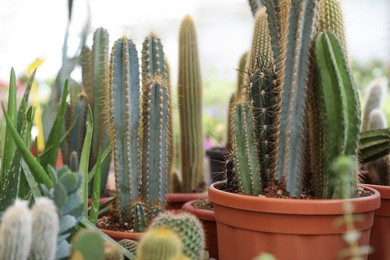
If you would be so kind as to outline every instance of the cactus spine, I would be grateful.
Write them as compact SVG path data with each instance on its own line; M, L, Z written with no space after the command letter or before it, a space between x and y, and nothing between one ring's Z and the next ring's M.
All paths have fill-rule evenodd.
M140 199L140 171L138 141L138 133L140 118L140 94L138 57L136 47L131 40L122 37L114 43L111 54L110 77L110 98L109 105L110 115L111 135L114 139L114 161L116 185L118 204L121 220L125 222L136 221L143 222L142 219L144 208L143 204L135 205ZM144 226L144 224L139 225Z
M32 239L31 249L29 259L34 260L51 260L55 259L57 244L57 238L59 231L59 218L57 212L56 206L54 205L53 201L44 197L40 197L35 203L31 210L33 223L32 226L32 237L35 239Z
M169 260L177 260L181 259L183 245L177 234L169 229L161 227L149 229L142 238L139 243L137 252L136 257L137 260L150 260L154 259Z
M203 167L204 155L202 121L202 87L200 67L199 61L195 26L191 17L187 15L181 23L179 39L179 73L178 84L179 104L181 144L181 164L183 184L183 190L189 192L197 190L199 184L203 182Z
M203 253L204 243L205 245L204 237L204 233L202 225L198 219L193 215L189 213L185 212L176 212L166 211L161 213L155 218L150 226L151 229L162 227L164 227L176 233L179 237L183 244L183 254L190 259L202 259Z
M14 205L7 209L4 214L2 220L0 228L0 260L26 260L29 254L32 238L32 216L30 211L27 205L27 201L21 201L17 199L14 204Z
M168 158L173 158L168 146L171 135L169 124L171 114L169 93L165 70L163 47L159 38L152 34L146 38L143 44L142 55L142 116L143 143L142 150L142 198L150 203L148 219L154 218L165 206L168 183L168 171L170 168Z
M118 242L118 243L126 249L131 253L135 255L136 253L137 248L138 246L138 242L134 240L127 239L123 239Z

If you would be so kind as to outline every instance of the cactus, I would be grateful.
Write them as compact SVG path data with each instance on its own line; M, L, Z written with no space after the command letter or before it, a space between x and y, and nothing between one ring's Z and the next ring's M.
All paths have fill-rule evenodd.
M115 170L116 190L118 195L117 199L121 220L124 222L130 222L132 218L136 219L135 215L140 213L135 211L137 207L133 204L131 211L129 206L140 199L141 196L139 187L141 179L139 158L140 156L138 146L138 133L140 118L140 113L139 72L137 51L134 43L130 40L123 37L114 43L111 54L110 81L110 95L109 106L111 133L114 143L114 164Z
M32 227L32 237L35 237L32 241L30 254L28 259L35 260L41 260L45 259L50 260L55 259L57 243L57 238L59 231L59 217L57 213L57 209L52 200L42 197L37 200L31 210L33 222Z
M179 44L179 70L178 87L179 103L180 125L181 162L183 185L184 192L192 192L198 189L198 187L204 180L203 172L204 154L202 122L202 86L199 59L198 54L196 33L195 26L191 16L186 16L183 20L180 27Z
M111 135L114 143L114 161L116 181L117 199L117 209L121 221L128 223L136 232L143 231L151 220L155 216L165 207L166 194L168 189L168 178L172 154L169 145L171 134L171 124L169 124L171 113L169 92L165 69L163 47L159 38L152 34L144 40L142 54L142 114L141 116L139 73L137 51L133 42L129 39L122 37L114 43L111 55L110 82L110 95L109 106ZM142 134L139 131L142 122Z
M183 245L177 234L169 229L162 227L158 227L149 229L143 236L139 243L137 252L136 257L137 260L150 260L154 259L169 260L176 260L180 259L182 252Z
M32 216L30 211L27 205L27 201L22 201L17 199L13 206L9 207L5 212L2 218L0 229L0 260L26 260L29 254L32 238Z
M323 151L322 149L323 159L322 164L324 168L324 194L327 199L331 196L331 192L326 191L334 189L327 183L328 179L327 172L329 162L331 162L341 155L355 155L358 147L358 137L360 125L360 105L356 88L352 75L346 65L346 59L340 43L333 33L320 33L316 41L316 49L315 54L317 67L319 72L321 85L318 86L317 93L321 118L321 124L323 128Z
M159 214L153 221L150 226L151 229L160 227L164 227L169 229L176 233L179 237L183 244L183 251L184 255L191 259L202 259L204 244L205 246L204 236L204 232L202 226L200 222L195 216L191 214L186 212L181 212L167 211Z
M123 239L118 242L118 243L126 249L131 253L135 255L136 253L137 248L138 246L138 242L134 240L128 239Z
M350 185L357 182L357 174L356 176L357 169L356 158L353 158L353 156L347 156L343 155L345 156L340 156L335 158L331 163L328 179L329 185L328 193L329 192L328 198L337 199L347 199L352 197L356 197L357 190L356 189L356 185Z
M107 260L123 260L124 258L123 254L121 250L116 244L107 242L104 242L104 259Z
M253 17L254 16L256 15L257 11L258 10L260 9L262 5L262 1L260 0L248 0L248 2L250 6Z
M363 110L362 121L361 130L365 131L370 129L368 126L369 121L369 117L372 110L376 109L381 109L383 104L384 96L385 98L386 88L387 83L385 80L381 79L377 79L373 82L372 82L368 89Z

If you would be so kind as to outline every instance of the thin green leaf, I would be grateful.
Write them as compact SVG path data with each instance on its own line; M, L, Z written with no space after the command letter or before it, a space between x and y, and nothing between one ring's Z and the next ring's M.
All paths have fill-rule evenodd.
M99 152L98 154L96 168L94 176L95 176L93 183L92 196L92 205L89 219L92 223L96 225L99 212L100 189L101 175L101 153Z
M106 148L103 153L102 156L102 161L105 161L106 157L109 156L112 149L114 145L114 143L110 143ZM94 176L96 167L96 163L93 168L91 170L88 175L88 182L90 182Z
M81 190L81 195L84 199L84 211L85 215L83 216L87 217L88 215L88 170L89 164L90 150L92 138L93 128L93 123L92 112L90 107L88 107L88 110L87 129L85 137L81 155L80 160L79 172L83 175L83 184Z
M16 128L12 123L11 125L11 120L8 115L5 111L3 104L2 107L3 111L8 127L9 125L9 132L10 132L17 147L20 151L21 153L23 158L29 167L31 171L31 172L38 183L40 183L44 184L49 188L53 188L53 184L51 180L48 176L43 167L31 153L24 143L24 141L17 132Z

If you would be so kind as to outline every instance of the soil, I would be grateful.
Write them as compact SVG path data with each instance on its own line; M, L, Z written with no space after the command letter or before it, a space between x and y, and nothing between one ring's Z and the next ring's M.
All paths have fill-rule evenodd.
M125 232L131 233L134 231L132 230L134 229L130 228L129 223L122 223L119 219L119 218L114 216L113 212L110 212L109 214L98 219L97 223L97 227L101 229L105 229L107 230Z
M316 197L312 195L312 191L310 190L304 190L299 198L295 197L291 197L288 191L286 191L285 183L283 181L279 181L275 180L274 182L266 186L268 187L263 188L262 195L259 195L259 197L277 198L298 199L317 199ZM237 186L230 186L226 184L222 184L216 187L216 188L224 191L239 194L244 194L239 191L239 190ZM357 190L358 197L364 197L372 195L371 191L364 190L363 187L358 187Z
M213 211L214 209L214 204L210 201L207 199L201 199L193 203L192 204L193 207L199 209L208 210Z

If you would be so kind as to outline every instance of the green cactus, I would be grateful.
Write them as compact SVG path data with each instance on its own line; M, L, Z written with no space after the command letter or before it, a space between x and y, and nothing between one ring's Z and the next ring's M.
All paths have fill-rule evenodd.
M236 94L240 97L246 83L245 82L244 78L246 77L247 73L246 74L247 69L247 65L249 57L250 51L247 51L240 57L238 71L237 83L237 87L235 93Z
M164 260L176 260L180 259L182 252L183 245L180 239L177 234L169 229L162 227L158 227L149 229L143 236L139 243L137 252L136 257L137 260L159 259Z
M363 131L368 130L370 129L368 125L369 123L369 119L371 111L375 109L381 109L382 107L386 91L386 81L385 81L381 79L376 79L369 87L367 91L365 102L363 110L362 121L361 130Z
M385 155L390 154L390 128L385 129L371 130L364 131L360 133L359 140L359 152L358 150L359 159L362 163L366 163L373 160L377 159Z
M154 218L161 210L165 208L167 188L168 188L168 179L172 154L169 150L169 140L171 137L171 132L169 126L171 115L169 92L166 76L163 47L159 38L152 34L146 38L143 44L142 55L142 128L143 133L142 142L142 198L150 204L148 205L149 213L148 219Z
M5 212L2 218L0 229L0 260L26 260L29 255L31 245L32 237L32 216L30 211L28 208L28 202L26 201L16 200L13 206L9 207Z
M115 243L104 242L104 260L123 260L124 258L123 252L121 250Z
M142 57L142 112L141 114L139 74L137 51L133 42L129 39L123 37L115 42L111 52L110 85L110 97L109 106L111 134L114 144L114 161L116 181L117 199L117 209L121 221L126 222L137 232L143 231L151 220L161 211L165 208L166 194L168 190L168 178L172 154L169 145L171 134L171 127L169 123L171 116L171 112L169 92L165 69L163 47L159 38L152 34L145 39L143 44ZM142 128L142 133L138 130Z
M45 259L49 260L53 260L55 259L57 243L57 238L59 231L59 217L57 213L57 209L52 200L42 197L37 200L33 206L31 210L32 218L33 222L32 227L32 237L35 239L32 239L31 248L29 256L29 259L34 260L41 260Z
M128 239L123 239L118 242L121 245L131 253L135 255L136 253L137 248L138 246L138 242L134 240Z
M357 174L356 176L357 169L356 158L353 156L347 156L343 155L345 156L340 156L335 158L331 163L328 179L329 185L328 193L329 193L327 197L333 199L348 199L352 197L356 197L357 189L356 191ZM355 183L355 185L351 185L351 183Z
M340 0L321 0L320 2L318 22L317 31L320 32L333 32L338 38L342 47L346 52L347 50L344 22L343 14L341 6ZM344 54L348 57L347 53Z
M150 226L151 230L152 229L160 227L164 227L176 233L179 237L183 244L183 251L184 255L190 259L194 259L198 260L202 259L203 253L203 249L205 244L204 237L204 233L202 225L198 219L193 215L189 213L185 212L166 211L159 214L153 221ZM141 244L138 251L141 250Z
M236 100L232 108L232 119L233 141L232 139L233 161L235 170L238 174L237 179L240 191L246 194L259 195L261 191L260 167L258 159L257 142L255 141L256 135L254 123L254 115L247 101L243 100Z
M194 23L191 17L187 15L183 20L180 27L179 42L179 68L178 87L179 103L180 125L181 164L183 185L184 192L191 192L196 191L201 183L204 182L203 177L204 151L202 125L202 86L196 32Z
M262 4L262 1L260 0L248 0L249 6L250 4L251 11L253 16L255 17L258 9L261 8Z
M323 195L328 199L332 194L327 190L332 190L331 184L327 183L328 175L329 163L335 160L338 156L345 155L355 155L358 147L358 139L360 124L360 105L357 90L351 73L346 65L347 63L340 43L334 34L329 33L320 33L316 41L315 57L321 83L317 89L317 93L321 118L321 124L323 128L322 152L323 156L324 191Z
M110 95L109 106L111 133L114 143L114 161L117 199L121 220L124 222L130 222L138 213L135 206L131 206L131 211L129 206L140 200L141 196L139 187L141 179L139 159L140 155L138 147L138 132L140 120L140 94L138 58L136 47L131 40L122 37L115 42L112 48L111 56L110 79Z

